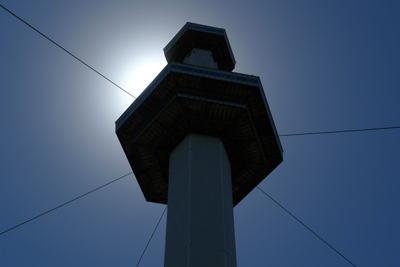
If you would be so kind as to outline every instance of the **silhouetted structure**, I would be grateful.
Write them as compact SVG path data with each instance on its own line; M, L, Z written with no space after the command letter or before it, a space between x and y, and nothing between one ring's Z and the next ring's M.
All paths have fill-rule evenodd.
M273 170L282 162L282 149L259 77L234 73L235 60L225 30L191 23L187 23L163 50L168 64L154 80L116 122L116 133L147 201L168 204L168 210L165 261L165 266L236 266L236 257L234 235L233 208Z

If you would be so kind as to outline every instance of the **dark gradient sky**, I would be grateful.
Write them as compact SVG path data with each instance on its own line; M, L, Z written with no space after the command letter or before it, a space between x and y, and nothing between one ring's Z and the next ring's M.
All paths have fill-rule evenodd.
M237 63L234 72L260 76L279 134L394 126L400 126L400 1L207 1L5 1L1 3L97 70L137 97L166 63L162 50L187 21L218 27L226 29ZM132 102L132 98L0 8L0 232L91 190L129 172L130 168L115 134L114 122ZM281 137L285 161L259 186L358 266L400 266L400 248L400 130L379 131L291 137ZM81 199L0 236L0 266L135 266L165 206L146 202L133 174ZM238 266L352 266L260 192L256 189L234 209ZM163 266L165 222L164 218L139 266Z

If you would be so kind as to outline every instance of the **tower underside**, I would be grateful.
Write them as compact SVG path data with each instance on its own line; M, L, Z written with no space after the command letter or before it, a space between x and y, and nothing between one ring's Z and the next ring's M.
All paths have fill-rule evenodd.
M168 175L170 153L188 134L195 133L220 138L224 143L231 165L233 202L235 206L271 172L282 162L282 149L259 77L180 63L173 62L168 64L146 89L116 122L117 135L147 201L166 204L168 199Z

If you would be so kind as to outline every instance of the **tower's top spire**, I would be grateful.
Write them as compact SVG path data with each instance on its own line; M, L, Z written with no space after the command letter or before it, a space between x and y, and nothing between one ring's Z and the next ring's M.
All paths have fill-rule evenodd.
M185 58L194 49L211 50L213 58L217 64L219 69L228 71L232 71L234 69L236 61L235 61L227 35L224 29L207 26L188 22L184 26L167 45L164 49L164 53L168 63L172 61L183 63Z

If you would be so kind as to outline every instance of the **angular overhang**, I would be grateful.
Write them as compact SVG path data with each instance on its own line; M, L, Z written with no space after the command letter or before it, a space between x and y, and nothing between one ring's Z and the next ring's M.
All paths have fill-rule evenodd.
M175 62L170 62L116 122L116 132L123 149L147 201L167 204L168 195L169 157L171 151L190 133L196 133L220 138L224 144L231 164L233 204L236 205L251 191L273 170L283 161L283 151L259 77L189 65Z

